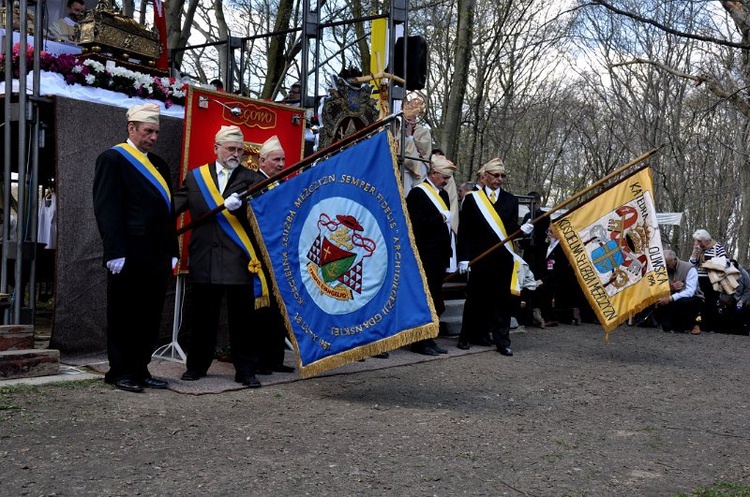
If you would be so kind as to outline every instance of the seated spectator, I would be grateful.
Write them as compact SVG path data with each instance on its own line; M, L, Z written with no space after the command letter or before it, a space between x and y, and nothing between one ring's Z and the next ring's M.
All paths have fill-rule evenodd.
M78 24L83 18L83 14L85 10L85 5L82 0L67 0L67 16L57 20L50 24L48 31L47 37L52 40L72 43L76 43L75 29Z
M663 297L656 305L654 316L664 331L672 331L685 332L689 330L693 334L698 334L702 331L696 320L703 305L703 293L698 283L699 277L696 268L688 262L679 260L675 252L671 250L665 250L664 254L668 273L671 295Z
M750 308L747 304L750 299L750 276L746 270L735 260L730 260L731 265L739 271L741 275L737 279L738 287L731 293L724 291L720 292L717 304L718 321L714 331L727 333L744 335L746 336L750 334Z
M698 275L698 284L704 296L703 308L701 312L701 328L704 330L713 330L717 317L717 312L718 292L714 290L713 285L708 275L708 270L702 265L706 262L715 257L726 256L726 252L724 246L720 243L712 239L711 235L704 229L697 229L693 235L694 241L694 247L689 262L696 267Z

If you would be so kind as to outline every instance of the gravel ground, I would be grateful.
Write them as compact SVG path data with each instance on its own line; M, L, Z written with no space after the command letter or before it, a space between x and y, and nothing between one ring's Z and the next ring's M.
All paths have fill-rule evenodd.
M515 357L502 357L494 351L374 371L305 380L258 389L197 396L157 390L138 395L116 391L99 380L7 389L0 393L0 495L65 496L163 495L168 496L236 495L251 496L454 496L458 495L595 496L672 496L723 480L750 484L748 385L750 369L750 338L708 333L696 336L665 333L652 329L622 327L612 333L609 345L604 344L601 327L585 325L538 329L512 335Z

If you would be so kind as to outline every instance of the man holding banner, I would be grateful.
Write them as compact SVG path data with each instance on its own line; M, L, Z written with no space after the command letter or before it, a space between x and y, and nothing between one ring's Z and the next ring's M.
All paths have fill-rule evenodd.
M466 195L463 202L459 220L458 246L459 272L468 274L467 297L464 309L458 348L466 350L473 344L488 346L494 344L499 353L506 356L513 356L509 335L513 293L520 291L515 277L518 264L524 263L514 252L511 242L488 254L469 268L469 262L476 258L518 229L518 199L501 187L507 180L507 173L501 159L493 158L479 170L483 187ZM533 225L526 223L523 228L525 234L531 233Z
M257 359L253 350L254 338L249 327L253 320L254 309L269 305L268 283L262 271L250 233L246 212L247 203L238 196L252 185L264 180L260 174L240 166L244 143L243 131L237 126L221 126L215 137L214 149L216 161L191 170L186 176L182 186L175 195L175 206L177 213L189 210L193 220L198 220L223 203L225 208L203 222L196 222L191 236L189 250L189 278L192 284L193 311L191 332L187 361L187 371L181 376L184 381L195 381L206 375L214 356L221 302L226 295L231 357L236 372L235 381L251 388L261 387L261 383L255 376Z
M256 314L257 322L261 331L258 337L259 341L259 374L271 374L275 372L291 373L295 368L284 364L286 331L281 311L275 301L271 301L269 306L259 310ZM262 144L259 152L258 171L264 178L270 178L283 170L286 163L286 154L277 136L274 135Z

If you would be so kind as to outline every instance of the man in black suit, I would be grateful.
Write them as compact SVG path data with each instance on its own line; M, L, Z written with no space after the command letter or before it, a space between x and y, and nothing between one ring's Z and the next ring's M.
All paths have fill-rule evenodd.
M513 245L498 248L469 268L469 262L494 246L507 236L518 230L518 201L516 197L501 188L508 177L501 158L493 158L480 169L481 188L468 194L464 198L459 220L458 247L459 271L465 274L471 272L468 276L467 295L458 347L466 350L473 344L488 346L494 344L498 352L506 356L513 356L509 334L511 313L513 309L511 283L514 270L514 258L510 251ZM527 234L533 232L533 224L525 223L521 229Z
M169 168L163 159L151 152L159 135L159 107L153 103L132 106L127 112L127 141L100 154L96 162L93 190L94 211L99 231L103 241L103 262L109 271L107 277L107 349L110 368L104 379L122 391L141 392L145 388L166 388L168 383L151 377L148 368L154 344L158 334L170 271L177 262L178 249L172 212L172 199Z
M278 372L290 373L294 371L293 367L284 365L286 331L281 312L274 300L270 306L259 310L256 317L261 331L259 335L259 364L258 373L268 375ZM259 173L263 175L264 179L276 175L285 168L285 152L277 136L273 136L264 142L259 152Z
M255 309L269 304L268 283L261 271L248 220L246 200L238 195L263 179L262 175L240 166L245 138L238 126L222 126L215 137L214 151L216 155L216 161L191 170L184 179L182 186L175 195L175 207L177 213L189 210L193 220L197 220L222 203L226 208L193 228L189 246L189 276L193 299L190 342L188 348L187 369L181 378L187 381L195 381L206 375L214 357L221 303L226 296L231 357L235 370L235 381L251 388L262 386L256 375L256 353L253 348L251 329L255 328L254 317Z
M445 309L442 295L442 285L453 254L451 241L452 237L450 201L448 193L443 189L457 167L443 155L433 154L430 169L425 180L410 190L406 198L406 202L416 244L434 306L439 317ZM411 351L432 356L448 353L446 349L440 348L433 339L425 339L411 345Z

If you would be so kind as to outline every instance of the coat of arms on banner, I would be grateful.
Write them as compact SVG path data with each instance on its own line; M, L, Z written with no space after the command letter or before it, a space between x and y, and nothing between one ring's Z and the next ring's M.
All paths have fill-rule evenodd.
M636 201L621 206L599 219L596 223L582 230L582 238L602 284L610 297L627 287L636 283L649 272L649 247L653 246L652 239L658 232L651 228L644 215L648 214L648 210L639 210L638 203L644 207L650 202L650 198Z
M348 313L352 307L359 307L380 289L385 274L377 269L386 263L384 250L377 251L379 245L383 244L382 235L376 222L366 210L362 209L359 218L367 220L364 227L355 216L350 214L337 214L332 216L322 210L328 208L335 209L340 202L328 199L315 206L308 217L306 225L315 223L315 229L303 228L303 234L300 238L300 246L311 246L307 252L307 262L301 260L303 280L305 287L319 306L332 314ZM307 240L306 233L316 235L312 241ZM364 276L369 276L369 284L363 286Z

